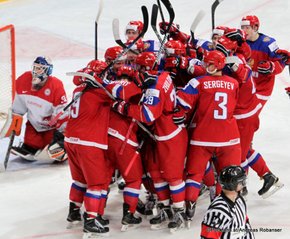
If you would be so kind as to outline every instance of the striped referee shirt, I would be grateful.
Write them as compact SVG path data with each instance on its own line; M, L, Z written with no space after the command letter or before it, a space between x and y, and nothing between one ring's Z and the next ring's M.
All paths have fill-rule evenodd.
M206 213L202 222L201 238L204 239L254 239L254 235L248 220L247 214L247 210L245 201L240 195L236 198L235 202L231 201L223 192L217 197L216 197L209 207Z

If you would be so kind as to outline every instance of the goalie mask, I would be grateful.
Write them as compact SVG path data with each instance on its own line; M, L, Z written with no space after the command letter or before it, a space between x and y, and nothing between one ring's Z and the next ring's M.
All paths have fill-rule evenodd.
M51 62L50 58L42 56L38 56L33 63L32 68L32 88L36 90L38 90L44 85L47 80L48 76L52 74L53 66Z

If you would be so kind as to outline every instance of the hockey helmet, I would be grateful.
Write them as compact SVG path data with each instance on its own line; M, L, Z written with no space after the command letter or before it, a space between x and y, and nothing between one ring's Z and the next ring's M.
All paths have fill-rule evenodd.
M221 185L223 189L231 191L236 191L238 185L241 184L244 186L246 185L246 181L247 177L245 170L240 166L237 166L234 165L226 167L220 172L219 178L219 182Z
M177 40L170 40L168 41L167 41L165 45L164 44L165 50L167 55L180 55L184 56L186 54L186 50L185 46L181 41Z
M260 25L260 23L258 17L254 15L250 15L243 17L240 24L242 26L240 27L245 26L250 26L252 27L257 26L258 29Z
M211 51L208 51L204 56L204 60L203 58L204 63L211 64L213 64L216 68L218 70L222 70L224 68L226 59L224 55L224 54L219 51L215 50Z

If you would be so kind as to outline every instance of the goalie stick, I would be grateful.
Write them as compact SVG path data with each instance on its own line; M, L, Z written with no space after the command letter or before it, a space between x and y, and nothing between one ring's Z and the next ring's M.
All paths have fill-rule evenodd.
M169 0L161 0L162 2L165 6L169 14L169 23L167 29L166 29L164 37L161 43L160 48L157 55L156 59L153 65L152 69L154 69L159 62L161 58L164 49L165 41L167 40L169 33L169 31L173 23L175 16L175 14L172 6Z
M14 140L15 136L15 131L12 131L11 135L10 136L9 143L5 157L4 162L4 168L6 171L8 163L8 162L10 155L10 154Z
M215 27L215 13L217 6L224 0L215 0L212 5L211 8L211 12L212 26L212 31Z
M142 37L144 36L147 31L148 27L149 18L148 11L145 5L141 7L143 18L143 28L141 32L133 42L128 46L124 43L122 41L120 37L119 30L119 21L117 18L113 19L113 21L112 25L114 38L116 43L125 49L129 48L129 51L133 52L133 53L138 55L138 53L130 48ZM128 52L127 50L126 53Z
M103 9L103 0L99 0L99 6L98 11L95 22L95 60L99 59L98 58L98 26L99 18Z
M83 72L67 72L66 75L71 76L78 76L87 78L93 81L101 88L105 91L105 92L111 99L115 101L117 100L102 84L97 81L96 80L93 76ZM145 132L155 141L156 141L156 139L155 137L142 123L135 119L136 124Z

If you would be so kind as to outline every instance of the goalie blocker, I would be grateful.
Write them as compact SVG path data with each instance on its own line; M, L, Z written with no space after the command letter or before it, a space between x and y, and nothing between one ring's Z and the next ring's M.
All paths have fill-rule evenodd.
M2 129L1 130L0 135L0 139L7 137L11 137L10 136L14 130L16 136L20 135L21 131L21 130L23 119L22 115L16 114L12 112L11 107L8 112L8 116L6 121Z

